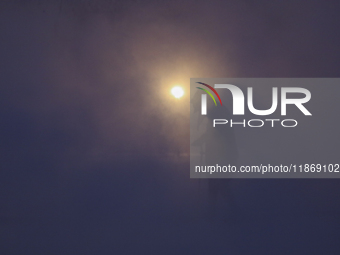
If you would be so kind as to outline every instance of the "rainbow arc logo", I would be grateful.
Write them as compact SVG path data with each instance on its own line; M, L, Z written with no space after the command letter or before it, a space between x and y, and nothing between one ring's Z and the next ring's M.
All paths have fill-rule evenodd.
M216 90L211 86L207 84L200 82L195 82L197 83L207 87L208 88L215 93L215 94L218 98L221 105L222 107L222 102L220 97ZM210 92L207 90L203 88L199 87L197 87L197 88L202 90L208 94L210 95L210 96L213 100L215 104L216 107L217 105L216 101L215 99L211 93L212 92Z

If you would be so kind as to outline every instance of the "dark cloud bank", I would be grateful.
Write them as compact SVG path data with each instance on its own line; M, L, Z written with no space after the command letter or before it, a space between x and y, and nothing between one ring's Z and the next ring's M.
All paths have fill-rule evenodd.
M337 1L155 1L52 1L1 1L0 6L0 82L0 151L0 254L337 254L339 227L339 182L335 180L233 180L230 185L236 203L232 207L225 201L219 201L218 210L209 211L205 183L189 179L189 161L186 157L189 147L189 98L176 102L167 94L173 84L180 83L188 90L190 77L339 77L339 6Z

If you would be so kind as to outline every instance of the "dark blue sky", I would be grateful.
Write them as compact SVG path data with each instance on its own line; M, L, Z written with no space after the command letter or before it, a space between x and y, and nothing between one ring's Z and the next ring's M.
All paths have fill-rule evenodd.
M340 52L339 17L340 5L336 1L110 1L17 1L0 2L0 104L0 254L9 254L339 254L339 180L233 180L229 183L234 203L222 199L212 212L208 200L206 181L189 180L189 160L184 156L189 150L189 100L187 96L175 103L168 93L172 85L179 83L188 91L190 77L339 77Z

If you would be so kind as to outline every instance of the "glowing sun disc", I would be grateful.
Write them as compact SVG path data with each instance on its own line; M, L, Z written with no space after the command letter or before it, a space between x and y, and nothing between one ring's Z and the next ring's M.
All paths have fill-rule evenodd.
M184 92L182 88L178 86L174 87L171 89L171 91L172 95L176 98L179 98L183 96L184 94Z

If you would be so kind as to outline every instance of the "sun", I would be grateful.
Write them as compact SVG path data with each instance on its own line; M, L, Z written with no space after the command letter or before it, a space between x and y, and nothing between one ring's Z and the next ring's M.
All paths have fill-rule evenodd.
M172 95L176 98L181 98L184 94L184 93L183 89L179 86L176 86L172 88L171 91Z

